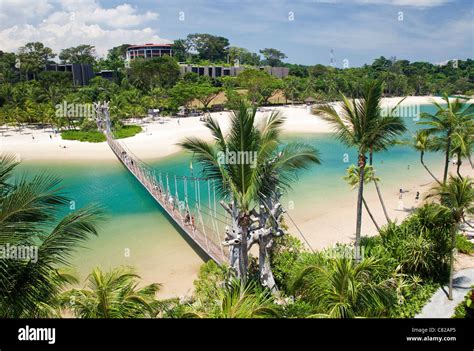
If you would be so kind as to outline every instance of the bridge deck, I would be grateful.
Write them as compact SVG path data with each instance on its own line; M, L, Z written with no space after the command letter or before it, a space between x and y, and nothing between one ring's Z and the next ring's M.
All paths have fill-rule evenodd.
M106 132L108 144L117 157L130 172L142 185L161 207L166 211L169 216L191 240L195 243L213 260L219 264L223 264L227 262L226 256L222 247L209 238L196 227L196 225L186 221L178 208L166 200L167 194L156 181L147 174L140 166L140 161L135 159L116 141Z

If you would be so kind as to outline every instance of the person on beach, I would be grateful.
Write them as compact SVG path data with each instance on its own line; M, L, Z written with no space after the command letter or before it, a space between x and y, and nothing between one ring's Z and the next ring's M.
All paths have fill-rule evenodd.
M191 225L193 229L194 231L195 229L195 218L193 215L191 218Z
M418 201L419 199L419 195L420 195L419 191L417 191L416 194L415 200Z
M49 138L50 136L50 140L52 140L52 135L50 133Z
M403 194L403 190L401 187L399 190L399 198L401 201Z

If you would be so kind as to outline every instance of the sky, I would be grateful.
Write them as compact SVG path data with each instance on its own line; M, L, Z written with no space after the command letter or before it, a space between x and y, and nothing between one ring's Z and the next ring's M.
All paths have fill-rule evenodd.
M31 41L41 41L58 53L65 48L82 44L94 45L99 56L104 56L109 48L122 44L169 43L178 38L184 38L190 33L208 33L228 38L232 46L244 47L253 52L269 47L275 48L287 54L286 62L310 65L319 64L329 64L332 48L336 66L358 67L380 56L436 63L451 59L474 58L474 0L252 0L53 0L0 0L0 50L16 52L19 46Z

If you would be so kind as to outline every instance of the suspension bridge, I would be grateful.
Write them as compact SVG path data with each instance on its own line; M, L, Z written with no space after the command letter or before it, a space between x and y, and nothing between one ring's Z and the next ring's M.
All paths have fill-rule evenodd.
M110 117L107 104L96 106L99 127L103 130L108 144L116 156L126 168L165 212L169 218L179 229L185 235L209 258L220 264L228 263L227 249L223 246L225 227L228 218L217 208L216 199L216 189L214 181L206 178L173 175L157 171L152 167L135 156L126 146L114 139L111 129ZM207 194L207 199L202 198Z
M194 243L201 251L206 256L221 265L229 262L228 248L224 246L226 231L230 224L230 220L226 211L217 206L215 181L207 178L164 173L156 170L151 166L140 159L122 143L116 140L111 130L111 124L108 103L97 103L96 108L97 124L104 133L108 144L117 157L126 168L165 212L170 220L178 227L179 231ZM284 211L309 248L313 251L309 243L297 225L288 212Z

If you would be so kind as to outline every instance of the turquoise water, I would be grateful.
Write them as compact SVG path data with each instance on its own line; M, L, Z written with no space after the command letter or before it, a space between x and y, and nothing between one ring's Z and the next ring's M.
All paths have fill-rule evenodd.
M74 263L78 268L79 274L84 277L95 266L107 268L119 265L134 265L145 280L161 282L166 286L172 286L176 280L187 280L190 286L194 274L202 261L164 216L160 209L146 192L124 168L118 161L109 163L93 162L87 165L83 163L36 163L26 162L21 165L19 171L52 173L62 178L66 193L75 203L76 208L92 203L98 203L106 210L108 219L102 226L100 236L87 242L87 249L81 249L74 258ZM298 181L285 197L286 206L295 208L295 218L303 219L311 214L307 211L298 215L298 209L311 202L320 204L324 201L333 200L347 196L348 186L342 178L348 165L356 162L356 151L347 148L328 134L286 134L283 142L295 141L308 143L315 146L320 152L322 163L301 172ZM397 181L409 176L416 176L423 172L419 163L419 154L407 147L395 146L388 151L375 154L374 161L378 176L384 181ZM190 169L191 155L181 152L150 164L155 168L170 174L170 187L174 194L174 181L173 174L184 175L199 175L199 167L198 163L193 163L193 170ZM200 189L202 198L206 199L203 207L209 206L207 188L205 183ZM442 155L426 155L427 164L438 163ZM188 194L191 200L196 190L193 184L189 184ZM413 130L417 124L410 118L406 118L408 127ZM420 110L432 112L432 107L426 106ZM183 293L178 288L169 292ZM320 207L314 206L315 211Z

